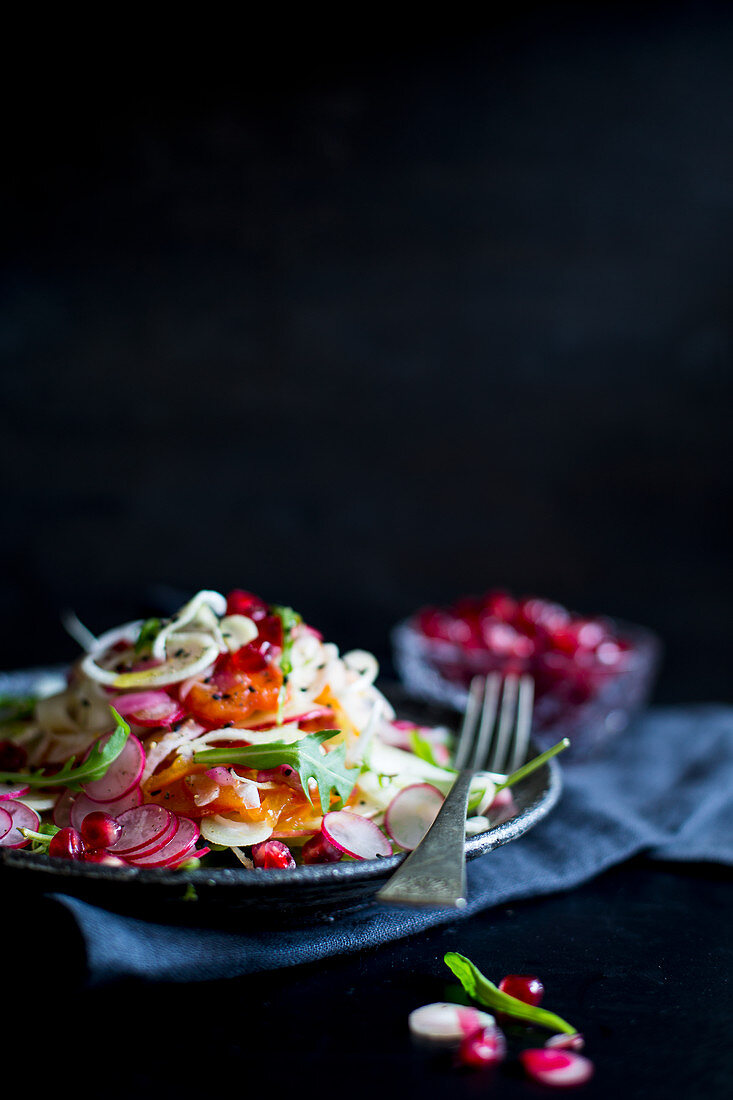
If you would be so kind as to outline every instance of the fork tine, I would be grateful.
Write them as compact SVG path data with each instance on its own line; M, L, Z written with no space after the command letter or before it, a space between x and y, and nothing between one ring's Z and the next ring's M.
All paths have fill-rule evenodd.
M519 695L517 705L517 714L513 747L507 769L510 774L521 766L526 760L531 729L534 694L534 682L531 676L521 676L519 683Z
M518 690L518 678L512 674L508 674L504 680L498 728L489 759L488 770L498 772L503 771L508 746L514 724L515 713Z
M479 716L479 711L484 690L484 678L476 675L471 682L467 704L459 736L458 746L456 752L454 766L459 772L466 767L470 751L474 738Z
M501 679L498 673L492 673L485 680L479 732L475 742L472 760L469 766L475 771L482 770L487 758L496 720L501 683Z

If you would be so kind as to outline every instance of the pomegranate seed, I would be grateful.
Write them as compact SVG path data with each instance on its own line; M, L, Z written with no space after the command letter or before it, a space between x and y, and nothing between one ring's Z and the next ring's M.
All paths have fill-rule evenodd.
M255 867L271 869L284 868L291 868L296 866L295 861L289 849L283 842L276 840L268 840L252 846L252 856Z
M266 603L256 595L243 590L233 590L227 594L227 615L241 615L249 617L256 621L265 617L269 613Z
M91 848L107 849L118 840L122 831L122 826L109 814L102 811L93 811L86 816L81 825L81 835L85 844Z
M15 772L24 767L27 761L27 753L24 747L16 744L12 741L7 739L0 741L0 770L5 771Z
M305 843L302 849L302 860L305 865L334 862L340 861L344 853L333 845L324 837L322 833L318 833Z
M483 598L483 607L490 615L500 620L507 622L511 621L517 613L517 603L508 593L497 590L489 593Z
M509 995L529 1005L537 1006L541 1003L544 993L544 987L542 982L534 976L516 975L507 975L501 981L498 988Z
M82 856L84 851L84 843L78 831L70 827L62 829L51 838L48 851L50 856L78 861Z
M506 1043L502 1032L496 1027L483 1027L465 1037L461 1043L458 1054L458 1061L465 1065L480 1068L498 1064L505 1059L506 1051Z
M82 858L84 862L113 866L123 866L125 861L109 853L105 850L100 848L92 848L84 851Z
M584 1056L563 1050L546 1049L531 1049L521 1052L519 1057L527 1074L535 1080L543 1084L558 1087L565 1087L582 1084L589 1080L594 1070L593 1064Z

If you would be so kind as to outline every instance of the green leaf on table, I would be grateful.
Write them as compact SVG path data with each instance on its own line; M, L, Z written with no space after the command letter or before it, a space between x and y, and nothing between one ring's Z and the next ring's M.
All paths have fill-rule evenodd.
M556 1033L575 1034L577 1029L555 1014L541 1008L530 1005L500 990L466 957L456 952L448 952L444 957L445 963L460 981L463 987L470 996L484 1006L492 1010L525 1022L547 1028Z
M26 772L0 772L0 782L4 782L43 787L64 787L74 790L81 790L83 785L102 778L110 766L122 751L130 732L129 726L113 707L109 707L116 724L115 730L105 739L99 739L93 743L87 757L77 765L75 756L66 761L60 770L52 774L43 769Z
M346 745L342 743L323 754L320 749L322 743L331 739L338 734L340 730L325 730L305 735L301 740L288 744L276 741L269 743L242 747L205 749L193 754L194 763L239 765L258 770L267 770L284 765L292 767L299 775L304 791L313 806L313 801L308 782L312 779L317 785L322 813L326 813L330 808L331 791L335 791L339 798L346 800L352 792L360 773L358 768L347 767L345 760Z

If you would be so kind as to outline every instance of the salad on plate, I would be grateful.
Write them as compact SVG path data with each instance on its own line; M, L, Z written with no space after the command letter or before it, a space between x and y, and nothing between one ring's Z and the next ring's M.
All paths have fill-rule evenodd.
M0 847L23 848L63 859L122 866L169 868L196 866L198 860L237 861L246 867L279 869L345 860L376 859L415 848L437 814L457 772L451 766L452 735L446 727L428 728L400 719L375 683L379 667L372 654L359 650L343 654L289 607L269 604L249 592L234 590L227 595L204 589L169 618L130 622L95 638L78 624L77 635L86 650L69 670L63 691L34 701L0 726ZM471 788L467 835L477 834L513 814L510 786L520 775L507 777L478 773Z

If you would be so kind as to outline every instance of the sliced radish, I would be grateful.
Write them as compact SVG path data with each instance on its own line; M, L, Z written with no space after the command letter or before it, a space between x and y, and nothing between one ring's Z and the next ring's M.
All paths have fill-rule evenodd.
M444 802L444 796L435 786L425 783L411 785L402 789L390 802L385 815L385 826L392 839L402 848L409 851L414 850L423 838L434 821Z
M563 1033L557 1034L547 1039L545 1043L545 1048L560 1049L568 1049L576 1051L582 1050L586 1044L583 1035L577 1032L571 1034Z
M147 847L169 831L172 822L175 822L175 815L169 810L155 803L149 803L128 810L120 814L117 819L122 828L121 836L107 849L115 854L124 856Z
M52 817L53 823L60 828L65 828L71 826L71 810L76 797L76 793L67 788L59 796L54 806Z
M114 701L115 708L122 716L137 725L147 728L167 727L184 717L185 711L181 704L172 698L164 691L143 691L117 696Z
M155 853L159 852L174 839L178 831L181 819L174 813L171 813L170 820L167 827L164 832L154 839L149 841L129 852L122 853L119 857L133 862L144 857L153 856ZM118 854L115 850L115 855Z
M129 734L121 753L112 763L104 776L85 785L84 791L91 800L97 802L110 802L121 798L130 792L139 782L142 776L145 762L145 751L142 744L135 735ZM103 745L112 734L107 734L102 742Z
M411 1033L420 1040L441 1045L459 1045L466 1036L484 1028L493 1027L495 1023L494 1017L479 1010L447 1002L438 1002L422 1006L409 1014L408 1023Z
M8 799L3 801L2 810L12 818L11 828L0 838L0 846L12 848L22 848L31 842L18 831L22 828L38 831L40 823L40 817L36 812L22 803Z
M389 840L373 822L359 815L346 811L333 811L323 816L322 831L327 840L346 854L358 859L373 859L392 855L392 846Z
M582 1055L565 1050L543 1048L545 1049L529 1049L520 1053L520 1059L528 1075L542 1084L557 1087L565 1087L583 1084L592 1077L594 1070L592 1062Z
M0 808L0 843L2 838L8 834L13 826L13 817L4 809Z
M71 802L69 813L69 822L72 827L80 831L84 819L89 813L102 811L117 819L121 814L134 808L139 807L142 801L142 793L139 787L134 787L130 792L118 799L102 802L92 800L83 791L76 795Z
M0 785L0 801L8 799L14 800L20 798L29 792L30 788L28 785L4 785Z
M125 857L127 861L135 866L173 866L187 858L194 848L200 834L198 825L190 819L181 817L178 821L178 827L173 837L156 852L147 854L131 853Z

